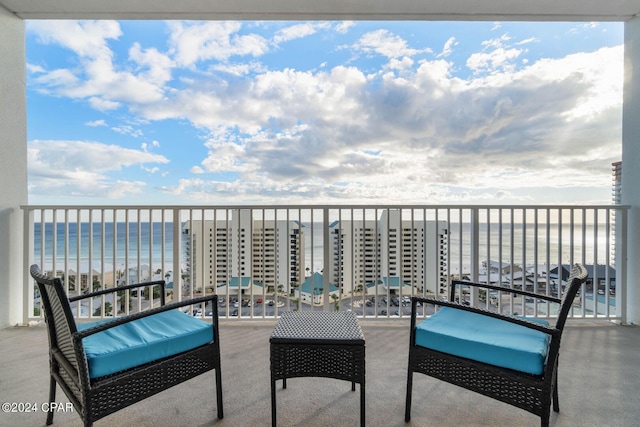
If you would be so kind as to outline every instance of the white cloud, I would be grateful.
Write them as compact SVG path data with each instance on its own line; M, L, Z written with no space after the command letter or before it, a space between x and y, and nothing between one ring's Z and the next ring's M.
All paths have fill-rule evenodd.
M283 28L276 33L273 38L274 43L278 44L295 39L302 38L316 33L316 27L313 23L308 22L302 23Z
M118 39L122 34L119 24L115 21L102 20L94 21L47 20L31 20L27 22L27 30L37 35L41 42L45 44L57 44L71 50L82 57L88 57L111 56L111 52L106 44L106 40L113 39Z
M93 121L87 122L86 121L85 125L91 127L98 127L107 126L106 121L102 119L101 119Z
M171 73L173 65L172 61L167 55L160 53L156 48L142 49L139 43L134 43L129 52L129 58L138 65L141 71L138 76L145 81L158 85L162 85L171 80Z
M141 168L145 171L151 174L154 174L160 171L160 168L158 167L153 167L149 168L142 166Z
M513 44L517 45L521 45L533 43L539 42L539 39L535 37L532 37L525 39L515 43Z
M376 53L391 58L396 58L404 56L412 56L421 52L430 52L430 49L418 49L410 48L405 40L385 29L381 29L364 34L352 47L367 53Z
M111 128L114 131L120 134L125 135L129 135L137 138L143 136L143 132L139 129L135 129L131 126L127 125L122 125L120 126L115 126Z
M90 106L96 110L101 111L107 111L114 110L118 109L121 105L121 103L104 99L99 97L94 96L88 99Z
M337 32L341 34L346 34L351 27L355 26L355 22L353 21L342 21L337 24L335 28L336 32Z
M442 52L437 55L437 57L446 57L448 56L452 53L453 47L457 45L458 43L455 38L456 37L450 37L444 44Z
M481 52L472 54L468 59L466 65L475 72L494 72L498 70L507 68L514 69L513 60L517 58L522 54L522 50L518 49L505 49L501 47L487 53Z
M481 42L486 51L474 53L467 59L466 65L475 73L495 73L501 71L513 71L516 67L514 60L518 58L525 51L521 49L512 48L506 43L511 39L507 34L503 34L501 37L488 40Z
M27 62L26 67L27 71L34 74L41 73L45 72L45 70L42 66L34 64L28 63Z
M163 164L169 161L163 156L96 142L74 141L56 141L36 140L30 142L27 147L28 159L30 194L34 196L71 196L120 198L139 193L146 184L140 181L120 178L119 176L123 168L151 163Z
M28 30L36 35L42 43L58 45L75 53L79 62L72 68L47 70L43 68L42 72L34 81L38 90L60 96L87 100L92 108L102 111L117 109L123 102L143 103L154 102L164 97L162 85L170 78L171 61L154 49L143 50L135 42L130 50L129 58L138 65L137 75L126 69L119 70L113 63L114 54L109 45L109 41L118 39L122 34L119 24L114 21L99 21L29 21L27 25Z
M248 56L259 57L269 50L267 39L256 34L239 35L238 33L242 26L239 22L220 21L200 22L184 22L170 21L168 25L171 32L169 43L173 55L178 65L184 67L193 67L199 62L211 59L226 60L233 56Z
M150 143L143 142L141 145L141 149L145 152L148 152L150 148L155 148L159 147L159 143L157 141L153 141Z
M73 74L70 70L62 69L57 69L42 75L36 78L35 82L39 85L53 89L60 87L72 86L76 84L81 80Z
M266 71L266 68L261 64L257 62L248 62L246 63L218 63L212 66L211 69L213 71L225 73L234 76L239 77L254 73Z

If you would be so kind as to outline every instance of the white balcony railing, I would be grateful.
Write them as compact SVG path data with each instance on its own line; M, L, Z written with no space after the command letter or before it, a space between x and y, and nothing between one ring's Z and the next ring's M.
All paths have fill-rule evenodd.
M622 319L625 293L627 209L623 206L391 206L137 206L24 206L25 283L33 283L27 274L29 263L38 263L46 272L61 276L70 296L98 289L160 278L167 280L169 297L180 300L204 293L217 292L225 301L219 306L220 316L238 318L270 318L287 309L352 310L364 318L405 317L410 309L401 302L412 295L431 295L441 298L447 296L452 279L462 278L509 287L526 287L530 292L555 295L562 292L565 267L578 261L588 267L591 276L574 303L573 318ZM74 307L77 317L93 319L141 310L158 302L147 292L125 294L114 293ZM472 299L495 310L541 317L554 317L554 307L536 299L517 300L507 291L455 296L465 302ZM26 321L42 319L36 287L28 285L24 297ZM193 314L206 316L211 307L193 307Z

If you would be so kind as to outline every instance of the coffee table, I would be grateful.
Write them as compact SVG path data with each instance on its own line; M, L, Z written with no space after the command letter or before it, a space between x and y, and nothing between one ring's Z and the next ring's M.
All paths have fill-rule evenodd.
M360 425L365 426L365 339L355 314L351 312L296 311L298 312L283 312L270 338L271 381L272 427L276 427L276 381L282 379L285 390L287 378L300 377L326 377L349 381L352 383L352 391L355 391L355 383L360 384Z

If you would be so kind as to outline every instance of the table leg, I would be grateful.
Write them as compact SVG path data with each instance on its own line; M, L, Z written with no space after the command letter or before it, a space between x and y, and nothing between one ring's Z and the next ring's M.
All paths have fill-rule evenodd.
M271 379L271 398L272 420L272 427L276 427L276 382L272 374Z
M365 427L365 387L364 383L361 383L360 385L361 391L360 389L361 394L360 403L361 408L360 409L361 427Z

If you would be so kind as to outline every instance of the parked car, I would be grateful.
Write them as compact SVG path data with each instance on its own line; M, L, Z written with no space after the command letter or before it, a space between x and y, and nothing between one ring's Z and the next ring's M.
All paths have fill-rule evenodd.
M268 300L267 303L268 306L272 306L274 305L274 301L272 300Z
M261 298L257 298L256 300L256 304L260 304L263 303L263 299Z
M238 310L236 309L232 311L231 316L238 316Z
M382 310L378 313L381 315L387 315L387 311L383 309L384 310Z

